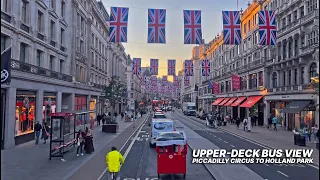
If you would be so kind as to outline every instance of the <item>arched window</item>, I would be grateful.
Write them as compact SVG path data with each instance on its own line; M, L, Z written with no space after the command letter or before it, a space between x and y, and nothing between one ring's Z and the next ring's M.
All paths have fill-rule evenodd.
M278 79L277 74L275 71L272 75L272 83L274 88L277 87L277 77Z
M309 77L311 83L311 78L314 77L316 77L316 73L317 69L316 63L312 63L314 64L311 64L309 71Z

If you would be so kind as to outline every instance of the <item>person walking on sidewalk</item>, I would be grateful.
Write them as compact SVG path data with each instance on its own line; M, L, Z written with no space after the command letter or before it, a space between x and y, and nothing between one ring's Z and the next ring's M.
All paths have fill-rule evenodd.
M79 149L82 156L84 155L83 152L83 146L85 142L85 134L82 129L80 129L77 135L77 156L79 156Z
M317 134L319 130L317 125L315 124L312 128L312 133L314 136L314 143L317 143L318 142L318 138Z
M46 122L45 122L43 126L42 127L42 138L40 138L44 140L44 143L42 144L46 144L46 141L49 137L50 136L49 131L50 129Z
M274 116L272 120L272 122L274 126L274 130L278 131L277 130L277 126L278 120L276 116Z
M39 122L38 120L36 124L34 127L35 135L36 135L36 139L35 144L37 145L39 142L40 132L42 128L42 126Z
M248 120L249 119L245 118L244 117L243 124L244 131L247 131L248 121Z
M96 118L97 120L97 126L100 126L100 124L102 117L99 113Z
M240 127L239 128L240 125L240 118L238 116L236 119L236 123L238 130Z
M268 119L268 129L270 129L271 131L272 125L272 115L270 115Z

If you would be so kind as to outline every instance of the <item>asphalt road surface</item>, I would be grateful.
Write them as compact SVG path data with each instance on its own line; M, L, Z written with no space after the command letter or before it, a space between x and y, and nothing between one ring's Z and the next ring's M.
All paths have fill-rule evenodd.
M193 130L198 134L203 137L207 139L220 148L229 151L232 149L263 149L264 147L255 143L246 140L242 138L226 132L219 130L206 127L204 121L197 118L183 115L181 112L177 112L173 113L167 113L168 118L170 118L178 120L187 126L191 129L199 128L200 126L204 130ZM247 167L265 179L272 180L319 180L319 170L313 167L307 165L297 164L245 164ZM320 153L318 152L312 152L315 153Z
M125 162L120 171L121 176L121 180L158 180L157 169L157 154L155 148L150 148L149 143L149 135L150 129L149 124L150 118L134 136L130 139L121 152L125 158ZM187 162L187 171L186 180L193 180L201 178L201 180L212 180L213 178L211 174L207 170L204 165L195 164L191 164L191 150L189 147L188 151ZM163 180L170 179L183 179L183 175L163 175L159 177ZM100 180L107 180L107 176L108 175L104 174Z

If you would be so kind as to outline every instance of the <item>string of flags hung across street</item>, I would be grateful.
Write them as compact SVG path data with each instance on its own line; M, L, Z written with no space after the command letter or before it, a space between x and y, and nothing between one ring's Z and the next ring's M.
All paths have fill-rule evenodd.
M121 42L125 43L128 42L127 36L129 13L129 8L123 7L111 7L109 41L118 43ZM166 44L166 9L148 9L148 16L147 18L148 24L147 31L148 29L147 43L151 43ZM223 43L230 45L239 45L242 39L241 32L242 32L241 19L241 11L222 11L223 33ZM201 10L183 10L183 14L184 25L183 29L184 35L184 44L203 44L202 36L201 17ZM269 11L265 10L258 13L259 45L276 45L276 28L275 11Z
M168 68L167 75L169 76L173 76L174 82L172 83L167 81L167 76L162 76L162 80L161 80L155 76L158 75L159 59L150 59L150 67L149 71L152 76L150 77L146 77L141 74L141 58L133 58L133 73L137 75L141 80L147 92L156 93L168 93L176 91L181 88L181 83L175 73L176 67L176 60L172 59L168 59ZM222 11L223 33L223 44L230 45L237 45L241 44L242 36L242 31L241 16L241 11ZM166 44L166 9L148 9L148 30L147 43L151 43ZM129 8L121 7L111 7L109 42L127 42L127 32L128 26ZM184 44L203 44L202 38L201 15L201 10L183 10L184 28L183 26L184 38ZM275 11L258 11L258 29L259 35L258 44L263 46L276 45L276 28ZM192 60L184 60L184 74L183 81L185 86L190 86L190 76L194 76L194 65ZM201 76L210 76L211 64L209 60L205 59L201 61ZM214 94L220 93L220 84L208 80L208 88L211 89ZM232 73L232 79L233 89L236 90L240 88L240 77Z

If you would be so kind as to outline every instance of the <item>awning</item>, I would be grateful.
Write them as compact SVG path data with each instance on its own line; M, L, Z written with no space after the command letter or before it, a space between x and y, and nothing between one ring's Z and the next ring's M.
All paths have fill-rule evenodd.
M222 106L231 99L229 98L225 98L221 103L220 102L218 106Z
M216 101L211 104L213 105L217 105L225 98L217 98L219 99L215 100Z
M240 107L250 108L258 102L263 96L252 96L248 98L245 102L240 105Z
M239 97L231 106L235 107L240 105L246 98L247 97Z
M238 97L234 97L232 98L225 104L223 105L226 106L230 106L237 98Z
M310 104L311 101L291 101L283 110L282 112L285 113L295 113L300 111L305 108L308 104Z

